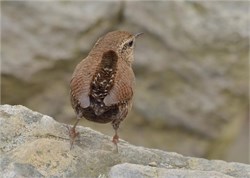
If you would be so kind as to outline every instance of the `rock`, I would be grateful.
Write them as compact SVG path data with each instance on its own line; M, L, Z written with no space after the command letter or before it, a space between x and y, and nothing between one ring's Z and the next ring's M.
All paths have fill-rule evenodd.
M112 167L109 173L109 178L127 178L131 177L142 178L152 178L150 177L164 178L168 177L169 178L177 178L181 177L190 178L196 178L194 177L201 178L232 178L232 176L228 176L228 175L213 171L184 170L180 169L172 169L158 168L154 168L147 166L133 164L125 163L123 164L119 164Z
M249 33L248 25L249 26L250 19L248 15L247 17L249 2L161 2L127 2L124 14L126 20L130 23L139 26L146 32L141 42L137 47L137 57L135 61L135 65L137 84L134 107L136 113L146 120L148 124L155 126L154 128L166 130L161 136L161 141L168 139L166 135L170 134L176 138L168 141L168 144L174 144L174 150L178 150L184 154L192 154L191 150L195 150L196 144L200 148L195 155L206 155L211 158L216 157L221 157L225 151L237 136L243 124L247 118L248 106L248 81ZM200 142L200 137L207 138L207 143ZM183 140L183 146L179 146L175 141ZM176 130L181 129L173 133L168 133L168 129ZM176 132L183 134L181 137L177 136Z
M31 78L34 73L53 67L58 60L70 60L76 57L75 53L78 49L83 51L90 48L94 44L94 40L82 42L86 37L88 30L95 27L98 29L95 34L89 35L94 39L95 39L107 30L116 19L114 15L118 13L120 8L120 4L112 2L58 2L51 2L47 3L41 2L2 2L2 14L3 54L3 59L2 63L4 66L2 73L17 77L23 79ZM15 68L20 70L14 70Z
M211 137L219 137L225 126L234 120L241 120L245 117L247 105L247 101L238 98L242 96L247 96L248 91L247 80L248 73L247 60L249 45L248 23L250 18L245 16L248 11L248 2L244 2L240 3L234 2L227 3L223 2L214 3L210 2L147 2L143 3L137 2L128 2L125 11L125 17L134 23L144 27L150 32L147 36L156 35L162 40L153 40L148 37L146 37L145 44L139 45L138 56L139 62L137 62L135 67L141 68L148 72L137 72L138 90L135 102L135 107L144 117L150 121L160 120L169 126L180 126L193 131ZM228 105L229 99L233 105ZM238 79L235 75L242 76ZM238 71L237 74L232 71ZM150 7L154 4L154 8Z
M147 2L143 3L139 2L126 2L125 17L134 23L145 28L149 32L154 34L168 46L172 49L184 52L185 51L191 51L195 52L200 50L204 51L204 49L212 50L227 50L236 52L241 49L246 49L248 46L249 28L248 30L249 16L245 16L248 12L249 2L177 2L173 1L169 2L163 2L159 1L157 2Z
M157 174L159 178L168 175L172 177L220 177L225 178L234 177L245 178L250 177L250 166L245 164L237 163L228 163L224 161L214 160L208 160L199 158L185 157L176 153L165 152L160 150L134 146L125 141L121 140L119 144L119 153L115 153L115 148L110 137L88 128L80 126L76 128L80 133L80 137L72 149L70 150L68 135L65 125L57 122L51 117L32 111L22 106L0 105L0 136L1 140L0 145L0 169L3 177L97 177L155 177ZM153 162L157 163L157 167L146 166Z

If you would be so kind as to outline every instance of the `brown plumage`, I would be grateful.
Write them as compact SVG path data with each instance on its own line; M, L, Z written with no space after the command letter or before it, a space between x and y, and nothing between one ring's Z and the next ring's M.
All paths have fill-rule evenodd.
M115 132L113 139L113 141L117 149L117 143L119 138L117 133L120 123L127 115L132 105L132 100L135 82L134 74L131 66L133 59L133 54L135 38L141 34L133 35L124 31L114 31L108 33L97 41L87 57L80 62L76 67L70 83L70 88L71 104L77 115L77 120L73 127L70 129L71 147L73 144L75 139L78 134L75 130L75 128L81 117L91 121L101 123L106 123L111 122Z

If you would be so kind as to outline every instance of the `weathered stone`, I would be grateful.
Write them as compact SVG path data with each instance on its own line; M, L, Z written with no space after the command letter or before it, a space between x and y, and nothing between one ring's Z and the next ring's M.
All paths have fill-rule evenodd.
M160 178L178 178L182 177L189 178L231 178L233 177L218 172L212 171L200 171L176 169L175 169L153 168L149 166L138 165L134 164L125 163L123 164L119 164L112 167L109 173L109 178L134 178L132 177L141 178L151 178L155 177Z
M204 51L205 49L210 50L224 50L236 52L245 49L249 46L249 16L245 15L249 13L249 2L245 1L237 2L228 2L224 1L210 2L174 2L176 1L166 2L159 1L157 2L130 2L126 3L125 13L125 17L134 23L147 29L151 33L155 34L158 38L166 43L166 45L176 50L183 51L189 51L196 52L200 50Z
M81 136L70 151L69 140L66 125L57 122L50 117L30 110L22 106L0 105L0 136L1 140L0 145L0 170L3 177L75 177L154 177L158 174L159 178L168 175L175 177L181 176L192 177L221 177L225 178L233 177L246 178L250 177L250 166L245 164L235 163L229 163L217 160L207 160L198 158L186 157L176 153L171 153L158 150L134 146L122 140L119 142L119 152L115 153L115 147L111 141L111 137L104 135L89 128L79 126L77 129ZM155 161L156 167L146 166Z
M248 11L248 2L239 3L235 2L149 2L142 3L138 2L128 2L125 11L125 16L128 20L146 28L152 35L156 35L162 39L153 40L148 37L145 41L145 45L138 46L139 49L137 67L143 67L145 72L140 73L141 69L137 74L138 88L137 97L135 101L135 107L146 119L155 121L156 119L165 121L168 126L182 126L190 130L195 131L210 137L216 137L222 133L226 122L234 122L231 120L241 120L245 117L247 101L238 98L242 96L247 96L248 89L247 82L248 71L247 62L249 43L248 25L250 18L245 15ZM242 76L237 79L234 71L238 71L236 75ZM232 105L228 105L229 99ZM153 4L155 8L151 8Z
M144 36L143 43L137 46L138 51L135 63L137 82L137 87L134 106L135 110L139 115L157 128L182 128L181 132L186 134L188 138L175 136L174 140L189 140L188 143L184 141L183 145L189 145L190 150L183 150L182 153L189 154L194 150L197 144L205 146L197 152L212 157L217 157L222 154L229 146L236 136L246 119L248 104L248 87L249 28L250 18L244 14L248 14L249 8L249 2L164 2L157 2L127 2L125 10L125 19L129 22L139 26L146 31ZM199 141L199 137L207 138L208 147ZM175 149L187 148L189 146L177 147L176 145Z
M107 30L116 20L115 14L119 13L120 5L121 4L113 2L2 2L2 46L3 50L2 57L2 64L5 68L2 68L2 73L17 77L23 79L31 78L33 74L45 69L53 67L55 62L59 60L69 60L76 56L75 52L88 49L93 45L94 41L85 41L84 46L81 41L88 36L88 31L93 28L105 23L106 25L101 28L97 28L96 33L91 35L94 39Z

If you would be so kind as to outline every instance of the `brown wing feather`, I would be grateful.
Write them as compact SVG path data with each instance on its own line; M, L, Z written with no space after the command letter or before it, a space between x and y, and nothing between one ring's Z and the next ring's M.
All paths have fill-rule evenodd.
M121 62L119 66L118 64L118 69L119 67L117 74L115 81L116 81L113 87L108 95L104 98L104 102L106 106L110 106L112 105L125 103L132 99L133 95L133 91L135 83L135 79L134 74L131 68L126 64L121 64Z
M91 64L91 63L88 57L86 58L78 64L73 74L70 84L71 102L73 106L77 104L76 102L80 102L81 107L86 108L90 105L89 93L90 91L90 84L93 74L95 70L93 69L97 66L95 64Z

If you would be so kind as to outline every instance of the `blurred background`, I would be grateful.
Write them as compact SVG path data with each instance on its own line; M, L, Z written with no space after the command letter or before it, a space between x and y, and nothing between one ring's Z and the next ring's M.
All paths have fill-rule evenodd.
M133 33L144 32L143 36L136 41L134 68L137 82L133 108L129 115L121 125L120 137L129 142L136 145L176 152L184 155L249 163L249 98L248 94L249 88L249 27L250 23L249 2L245 1L217 2L177 2L173 1L165 2L122 2L118 1L108 2L87 2L73 1L35 2L27 1L17 2L6 1L1 3L1 38L2 42L1 63L1 104L20 104L53 117L60 122L71 124L75 122L75 115L71 107L69 97L69 82L76 64L86 57L89 51L99 37L110 31L119 29L128 31ZM90 122L83 119L80 125L90 127L103 133L112 136L114 132L110 124L104 125Z

